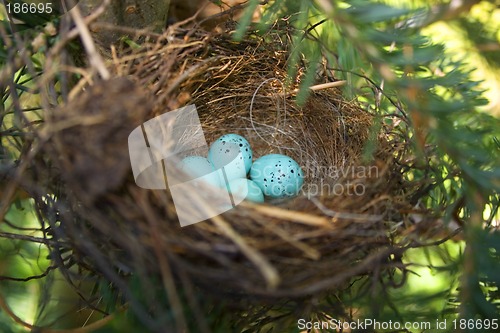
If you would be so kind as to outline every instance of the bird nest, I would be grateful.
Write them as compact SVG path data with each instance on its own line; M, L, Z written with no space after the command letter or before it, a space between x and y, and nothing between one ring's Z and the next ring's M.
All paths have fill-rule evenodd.
M363 276L379 277L382 272L403 269L401 254L410 246L418 229L409 217L415 210L422 184L409 181L407 175L412 172L408 131L403 114L384 117L345 97L331 70L318 67L317 82L303 106L296 103L297 90L303 77L301 64L297 65L298 77L294 83L287 80L289 49L275 35L251 36L237 43L228 35L176 28L135 50L115 54L109 67L114 79L90 83L68 103L57 108L45 120L42 145L33 163L33 176L45 188L34 196L42 221L46 224L53 260L73 277L75 267L111 282L127 300L142 298L160 302L151 289L139 297L130 290L134 281L157 281L153 285L166 290L170 304L176 305L179 285L187 293L205 293L234 304L258 304L311 297L321 297L346 286L355 278ZM180 226L171 189L143 189L135 183L127 143L128 135L144 122L187 105L195 105L207 144L223 134L238 133L249 141L256 157L271 153L281 153L294 158L304 170L305 183L297 197L257 203L245 202L221 214L185 227ZM196 204L210 210L210 204L196 193L188 193Z

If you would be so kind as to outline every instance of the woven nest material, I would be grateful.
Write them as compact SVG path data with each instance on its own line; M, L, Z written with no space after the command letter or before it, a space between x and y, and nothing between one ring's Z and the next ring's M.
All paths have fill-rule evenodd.
M261 37L248 37L244 42L234 42L229 35L179 30L169 30L160 40L114 58L111 68L117 78L91 85L66 105L55 111L47 126L53 130L40 167L50 165L50 192L55 195L37 202L60 245L52 250L63 266L70 265L63 253L72 250L71 263L113 281L117 287L126 289L128 279L156 276L182 283L192 282L201 290L237 303L245 299L255 302L272 299L319 296L343 287L357 276L372 275L401 266L401 255L414 228L407 219L418 197L418 185L405 180L404 175L410 168L405 161L408 148L405 137L392 122L385 122L353 101L346 100L338 87L311 92L304 106L297 106L295 99L299 81L286 85L288 49L276 38L272 43ZM132 130L148 119L189 104L195 103L208 144L226 132L242 134L253 146L255 158L270 153L283 153L295 159L303 167L306 177L303 191L295 198L260 204L244 202L233 209L203 222L180 228L170 191L142 189L136 185L132 176L127 148L127 137ZM333 78L331 71L319 71L317 83L331 82ZM372 159L362 159L368 143L375 147ZM175 293L175 287L165 282L165 289Z

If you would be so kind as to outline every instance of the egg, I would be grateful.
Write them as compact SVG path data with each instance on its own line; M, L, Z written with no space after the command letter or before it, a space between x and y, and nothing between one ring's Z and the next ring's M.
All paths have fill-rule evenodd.
M215 170L212 164L207 158L200 156L187 156L180 161L180 168L191 177L186 181L194 179L201 179L209 184L217 187L221 186L221 177L219 173Z
M265 196L273 198L281 198L292 197L298 194L304 181L304 175L303 171L296 161L287 156L279 154L270 154L258 158L252 165L250 171L250 177L260 188Z
M264 202L264 196L262 191L258 185L254 181L244 178L233 179L228 185L229 191L233 196L233 199L236 204L244 200L247 200L255 202L260 203Z
M209 149L208 160L211 162L215 169L219 169L223 168L228 181L239 178L245 178L252 164L252 152L249 142L243 137L236 134L225 134L212 143Z

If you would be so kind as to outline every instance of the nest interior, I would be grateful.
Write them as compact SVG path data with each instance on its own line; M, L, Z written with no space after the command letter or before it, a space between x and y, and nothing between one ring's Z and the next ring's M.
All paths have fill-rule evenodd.
M71 250L73 254L71 262L115 283L118 288L125 288L127 279L135 276L148 279L152 274L181 283L190 281L203 290L237 302L244 298L258 300L321 295L346 285L353 277L378 274L382 270L400 267L400 259L405 243L396 241L398 235L408 235L407 213L411 211L416 199L417 185L404 180L406 141L392 125L373 126L382 120L353 101L346 100L339 87L312 92L304 106L297 106L295 99L299 81L287 84L287 46L276 38L252 36L241 42L234 42L229 35L176 28L170 30L157 41L114 58L110 67L117 78L95 84L55 111L48 124L54 129L45 150L48 160L38 161L40 168L50 165L52 184L48 192L56 195L38 200L40 210L60 245L52 250L63 267L69 263L63 259L65 251ZM242 134L253 147L255 158L270 153L283 153L295 159L305 171L305 185L300 195L294 198L261 204L243 203L234 209L206 221L180 228L171 194L168 190L148 190L137 187L133 179L127 154L127 137L131 130L146 120L188 104L196 105L208 144L226 132ZM363 152L370 138L377 146L371 159L363 159ZM322 71L317 78L318 84L333 80L331 71ZM176 289L166 282L165 287L173 294Z

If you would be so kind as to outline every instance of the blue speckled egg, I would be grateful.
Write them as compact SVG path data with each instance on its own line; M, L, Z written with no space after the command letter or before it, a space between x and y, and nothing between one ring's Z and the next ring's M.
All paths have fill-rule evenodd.
M264 196L260 188L256 183L251 180L244 178L233 179L229 184L229 192L233 195L233 199L237 202L241 202L243 200L247 200L260 203L264 202Z
M250 177L261 189L264 194L265 195L272 198L281 198L292 197L298 194L304 181L304 174L301 168L295 160L287 156L279 154L270 154L258 158L252 165L250 171Z
M212 165L207 158L200 156L188 156L181 160L180 168L190 176L190 179L199 179L204 181L214 186L221 186L221 181L220 176L215 170Z
M224 168L228 181L239 178L245 178L252 164L252 152L249 142L243 137L236 134L225 134L211 144L208 155L208 159L213 165L215 169Z

